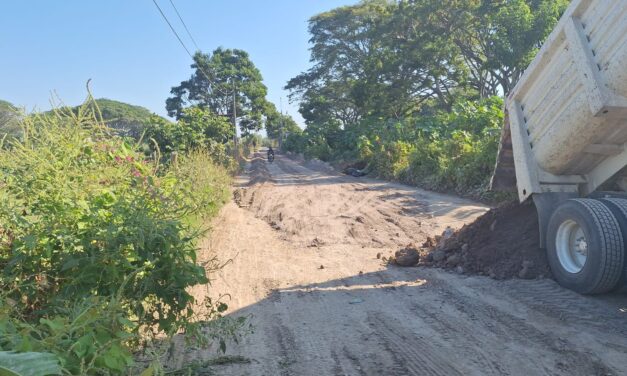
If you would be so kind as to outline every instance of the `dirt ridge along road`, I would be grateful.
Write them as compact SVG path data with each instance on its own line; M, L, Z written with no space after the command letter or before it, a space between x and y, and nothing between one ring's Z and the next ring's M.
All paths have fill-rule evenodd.
M215 221L213 236L202 246L201 261L215 256L234 261L213 277L212 293L231 293L229 315L250 317L256 331L237 345L231 344L226 354L244 356L252 361L248 364L227 364L217 368L219 375L443 375L627 375L627 296L619 294L596 297L581 296L561 288L550 279L496 281L486 277L467 276L430 268L402 268L385 265L376 257L377 253L388 255L407 242L420 242L449 225L461 226L487 210L482 205L457 198L381 181L339 175L319 166L312 167L279 155L271 165L258 154L235 196L240 205L229 204ZM215 353L188 352L185 360L211 358Z

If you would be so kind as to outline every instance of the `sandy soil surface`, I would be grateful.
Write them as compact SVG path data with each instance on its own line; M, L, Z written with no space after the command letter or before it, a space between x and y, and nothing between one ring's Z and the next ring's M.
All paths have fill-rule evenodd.
M376 256L389 256L408 242L419 243L443 230L446 226L459 227L485 212L487 208L477 203L387 182L339 175L320 165L306 165L278 155L274 164L266 164L261 158L253 162L249 176L244 178L236 195L238 202L227 205L215 222L212 238L203 246L202 259L217 257L234 261L213 277L212 294L231 293L229 315L249 317L256 330L238 345L230 344L226 354L245 356L251 363L222 365L216 370L222 375L548 375L627 375L627 294L617 294L598 297L584 297L563 289L550 279L497 281L487 277L462 275L439 269L420 267L404 268L387 265ZM186 359L213 357L215 353L190 352Z

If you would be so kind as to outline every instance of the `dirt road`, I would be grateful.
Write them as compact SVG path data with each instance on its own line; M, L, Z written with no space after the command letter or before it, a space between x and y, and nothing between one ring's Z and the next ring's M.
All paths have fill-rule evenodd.
M278 155L274 164L266 164L262 159L253 162L250 185L244 180L237 196L240 206L230 203L216 221L212 238L204 245L203 257L233 258L233 262L215 276L212 291L232 294L229 315L249 315L256 331L238 345L231 344L227 354L241 355L251 360L249 364L226 364L217 369L223 375L556 375L627 375L627 295L619 294L597 297L583 297L561 288L550 280L522 280L496 281L486 277L466 276L430 268L402 268L386 265L377 258L378 252L387 257L407 242L421 242L429 235L440 233L447 225L458 227L486 211L482 205L457 198L375 180L338 175L320 165L308 166ZM215 354L194 353L189 357L208 357Z

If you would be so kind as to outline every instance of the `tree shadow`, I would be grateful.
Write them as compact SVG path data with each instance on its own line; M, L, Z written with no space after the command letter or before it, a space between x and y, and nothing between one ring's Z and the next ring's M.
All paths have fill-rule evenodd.
M559 335L575 325L568 318L579 318L576 326L594 333L609 333L627 335L627 313L622 310L627 298L625 293L596 297L582 296L563 289L550 280L527 281L521 280L495 281L488 278L460 276L426 268L402 268L391 266L383 270L309 284L299 284L272 290L264 299L230 313L234 317L249 316L256 332L239 345L235 345L226 353L236 356L254 356L250 364L224 366L225 374L310 375L422 375L433 369L437 375L463 375L480 367L487 374L526 370L533 375L536 353L512 351L519 345L528 346L561 364L564 372L593 372L595 368L613 370L598 362L599 357L572 344L553 345L564 340ZM613 344L604 349L617 356L627 348L627 342ZM555 332L545 332L544 320L555 326ZM519 304L518 308L512 310L502 304ZM533 310L534 320L527 320L529 308ZM551 292L546 296L532 296L540 291ZM574 346L565 352L563 346ZM482 289L467 291L480 285ZM200 359L207 354L196 354Z

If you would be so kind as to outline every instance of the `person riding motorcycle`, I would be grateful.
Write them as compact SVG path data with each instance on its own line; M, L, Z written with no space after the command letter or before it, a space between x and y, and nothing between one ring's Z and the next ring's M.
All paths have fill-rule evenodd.
M275 154L275 153L272 147L271 146L268 148L267 155L269 161L274 160Z

